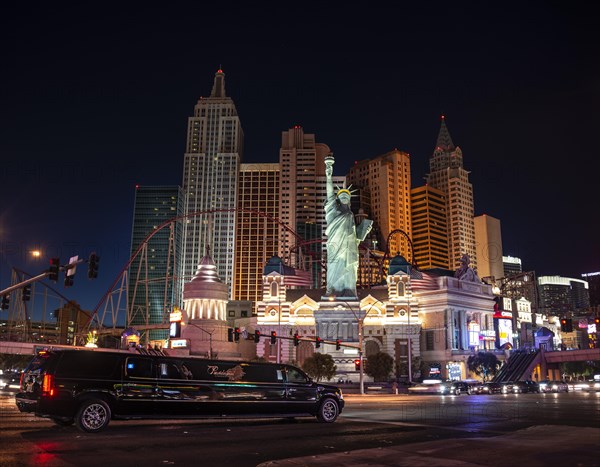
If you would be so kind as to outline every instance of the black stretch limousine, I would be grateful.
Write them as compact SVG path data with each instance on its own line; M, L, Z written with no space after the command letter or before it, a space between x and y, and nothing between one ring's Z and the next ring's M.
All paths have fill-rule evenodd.
M20 391L16 396L16 404L20 411L52 419L57 425L77 425L80 430L87 432L98 432L105 428L111 419L135 419L168 418L172 419L223 417L283 417L316 416L319 421L329 423L334 422L344 407L342 392L338 387L313 382L303 371L293 366L283 364L211 360L189 357L175 357L160 355L145 355L128 352L96 350L49 350L38 353L22 374Z

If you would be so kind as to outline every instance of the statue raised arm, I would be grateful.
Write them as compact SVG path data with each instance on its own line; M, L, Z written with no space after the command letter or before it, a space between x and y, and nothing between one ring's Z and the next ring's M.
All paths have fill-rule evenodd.
M327 280L326 295L349 298L357 297L356 286L359 259L358 244L365 239L372 227L372 220L364 219L358 227L358 236L353 213L350 208L351 192L345 188L335 191L332 180L334 159L332 154L325 157L325 167L327 200L325 206L325 210L327 226L326 230L327 240L326 244L327 254Z

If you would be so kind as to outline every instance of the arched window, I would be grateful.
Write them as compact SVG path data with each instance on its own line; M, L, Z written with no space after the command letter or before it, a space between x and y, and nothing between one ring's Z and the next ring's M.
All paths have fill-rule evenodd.
M271 297L278 297L279 295L279 285L277 281L272 281L270 287L270 293Z

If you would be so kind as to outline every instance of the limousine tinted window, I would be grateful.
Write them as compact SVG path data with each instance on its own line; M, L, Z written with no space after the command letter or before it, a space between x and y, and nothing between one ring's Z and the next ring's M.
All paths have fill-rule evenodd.
M131 377L152 378L153 376L153 363L151 359L135 357L131 357L127 359L126 368L126 375Z
M57 377L63 376L68 377L76 376L81 377L107 378L119 375L119 365L122 359L117 355L107 353L105 354L101 353L93 354L85 352L68 352L63 354L55 373Z
M296 369L291 367L287 367L287 381L291 383L307 383L307 376Z

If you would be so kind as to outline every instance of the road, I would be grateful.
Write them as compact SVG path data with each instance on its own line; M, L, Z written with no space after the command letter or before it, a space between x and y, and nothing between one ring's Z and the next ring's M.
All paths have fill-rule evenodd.
M14 405L14 394L0 393L0 466L158 466L171 465L234 466L349 465L484 465L489 466L514 465L515 461L525 462L528 467L540 465L583 466L600 466L597 447L600 440L600 394L572 392L555 394L443 396L389 395L347 395L347 408L335 424L322 424L311 418L292 421L277 419L256 420L156 421L112 421L106 430L98 434L85 434L72 427L57 427L51 421L19 413Z

